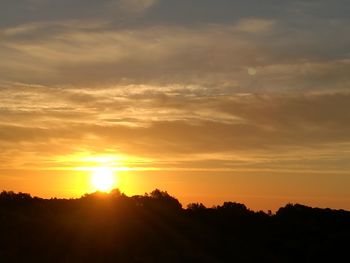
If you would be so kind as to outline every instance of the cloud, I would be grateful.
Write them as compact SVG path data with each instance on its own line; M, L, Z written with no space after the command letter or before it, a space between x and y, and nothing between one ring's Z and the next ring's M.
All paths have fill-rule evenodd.
M27 88L27 94L19 92L23 96L34 97L43 92L46 99L39 99L35 105L11 108L18 95L14 94L1 104L0 130L1 146L4 151L3 158L15 151L22 151L26 155L34 152L39 156L46 152L48 153L46 162L53 162L57 157L75 153L83 150L97 153L105 151L107 145L117 154L153 160L151 164L144 164L144 167L162 167L167 164L174 168L181 167L183 162L194 168L207 161L211 169L268 169L282 169L285 163L291 169L318 169L317 160L322 160L324 169L335 169L335 163L346 163L345 153L349 151L350 117L347 110L350 97L349 93L341 93L307 94L303 93L271 94L241 94L221 96L194 96L170 94L166 95L141 93L135 98L135 86L129 94L125 87L103 90L88 90L78 93L79 89L46 89L39 87ZM38 162L34 154L32 163ZM80 94L81 98L74 96Z
M136 13L143 12L148 9L152 7L155 3L156 5L157 0L121 0L117 2L117 7L121 9L122 11L130 12L134 13L135 11Z
M236 22L243 19L249 18L268 19L285 21L294 25L302 24L310 27L315 20L342 20L348 18L349 8L344 0L334 0L330 6L328 0L312 1L288 1L278 2L269 0L262 2L259 0L246 1L242 0L233 1L223 0L212 1L208 0L177 1L169 0L160 0L156 1L150 0L102 0L98 1L92 0L78 0L74 1L66 0L57 1L53 0L19 0L15 1L0 2L0 15L2 19L0 22L0 27L7 26L11 26L30 22L67 20L71 19L84 20L92 17L97 18L110 18L116 20L120 27L138 24L144 24L163 25L168 24L186 26L193 24L219 24ZM127 10L141 10L146 11L142 16L138 16L136 20L128 11L126 16L122 14Z
M295 32L285 36L283 28L270 20L248 19L229 25L204 25L185 28L177 26L158 26L136 27L129 29L119 29L105 21L97 21L83 24L72 21L63 23L35 24L4 29L1 53L4 62L0 66L0 70L5 73L2 81L64 85L72 84L81 86L111 83L148 84L166 85L170 84L189 85L199 85L203 87L241 89L255 89L271 90L327 88L331 85L334 90L347 89L349 60L345 48L334 48L334 41L324 40L324 33L314 36L306 36ZM247 72L247 68L253 68L258 71L253 80ZM350 38L343 38L344 43L350 42ZM328 31L328 38L332 40L332 33ZM318 48L321 41L323 48Z
M209 1L205 0L183 1L158 0L104 1L22 1L0 4L0 57L0 143L2 163L10 165L11 156L18 156L14 162L21 167L45 163L46 167L59 165L54 160L80 152L102 153L113 147L113 153L137 156L142 160L151 160L152 164L140 161L141 165L157 167L197 168L207 163L207 168L216 169L283 169L284 165L291 169L317 169L318 164L326 170L341 166L345 169L349 147L350 122L348 113L350 77L348 5L339 0L330 6L328 2L287 1L276 3L272 1Z
M259 19L241 19L234 28L239 31L250 33L258 33L270 31L275 23L273 20Z

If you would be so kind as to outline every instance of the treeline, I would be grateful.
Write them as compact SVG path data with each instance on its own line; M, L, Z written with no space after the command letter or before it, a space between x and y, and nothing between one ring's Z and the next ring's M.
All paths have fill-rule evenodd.
M159 190L140 196L129 197L116 190L108 194L100 193L88 194L78 199L42 199L22 193L4 192L0 193L0 262L341 262L350 260L348 255L350 236L350 211L313 208L297 204L289 204L278 210L275 214L251 211L243 204L227 202L219 206L208 208L201 204L190 204L185 210L178 200L167 193Z

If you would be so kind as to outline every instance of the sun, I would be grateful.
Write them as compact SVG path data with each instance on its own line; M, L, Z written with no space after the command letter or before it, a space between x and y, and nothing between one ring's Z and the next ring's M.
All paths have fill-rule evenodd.
M100 167L94 169L91 176L91 183L95 191L99 191L108 192L112 190L115 186L117 182L116 183L116 178L112 169L113 168L105 167Z

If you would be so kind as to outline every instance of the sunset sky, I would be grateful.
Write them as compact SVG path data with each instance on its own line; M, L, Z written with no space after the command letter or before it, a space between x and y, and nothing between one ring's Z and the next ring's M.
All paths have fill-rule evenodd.
M90 177L95 169L106 167L113 170L116 177L116 186L128 195L141 194L160 188L177 197L185 205L190 202L202 202L209 206L230 200L244 203L252 209L274 209L289 202L325 207L350 209L350 4L348 0L295 0L291 1L263 0L2 0L0 4L0 189L26 192L43 197L77 197L92 190Z

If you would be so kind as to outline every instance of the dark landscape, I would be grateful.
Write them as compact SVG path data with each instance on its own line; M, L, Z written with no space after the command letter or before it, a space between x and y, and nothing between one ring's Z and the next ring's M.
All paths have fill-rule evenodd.
M0 193L0 262L344 262L348 254L348 244L350 236L350 211L313 208L298 204L287 204L275 213L249 210L245 205L233 202L226 202L222 205L208 208L199 203L189 204L185 210L177 199L165 192L157 190L145 195L129 197L114 189L110 194L98 192L85 195L78 199L45 199L34 197L24 193L4 192Z

